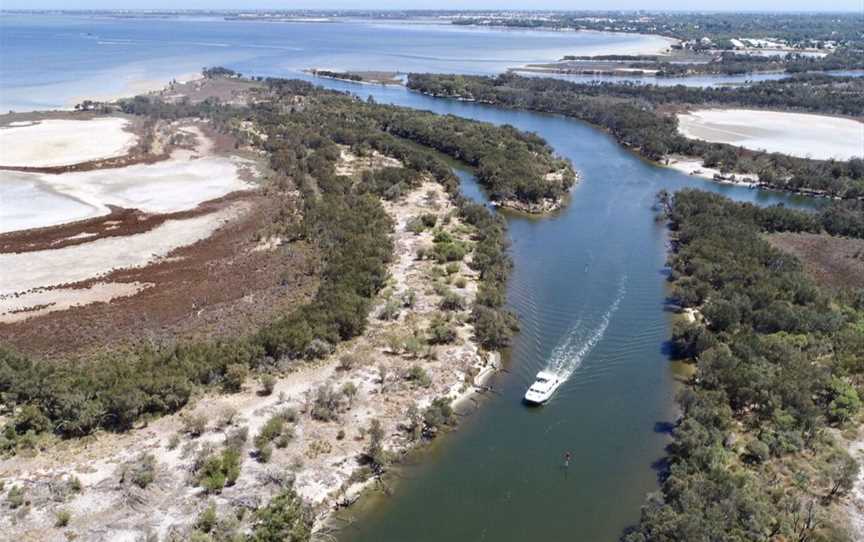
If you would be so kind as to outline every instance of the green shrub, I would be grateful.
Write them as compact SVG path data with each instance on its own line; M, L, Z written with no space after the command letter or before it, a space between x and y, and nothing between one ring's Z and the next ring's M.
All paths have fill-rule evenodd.
M276 378L273 375L267 374L261 376L259 380L261 387L259 394L263 396L268 396L272 394L274 389L277 382Z
M258 509L255 513L255 518L249 538L250 542L307 542L311 539L312 515L301 499L290 487L273 499L264 507Z
M71 518L71 513L67 510L58 510L55 515L55 527L59 528L63 528L67 526L70 522Z

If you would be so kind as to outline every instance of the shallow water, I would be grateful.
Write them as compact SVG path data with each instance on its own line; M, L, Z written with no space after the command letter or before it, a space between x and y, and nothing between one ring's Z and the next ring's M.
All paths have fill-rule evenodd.
M88 16L32 15L0 15L0 70L3 80L0 90L0 111L67 107L76 100L125 92L134 94L143 81L168 82L172 77L200 71L203 66L221 65L250 73L295 74L306 68L435 72L496 73L512 66L557 59L566 54L592 54L604 51L633 51L647 44L664 43L657 37L617 34L557 32L468 28L445 24L414 24L378 22L282 23L227 21L216 18L168 18L128 19Z

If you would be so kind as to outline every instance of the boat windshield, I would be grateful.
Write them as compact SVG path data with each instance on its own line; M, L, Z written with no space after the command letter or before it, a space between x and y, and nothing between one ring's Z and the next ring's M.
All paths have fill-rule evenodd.
M536 381L536 383L546 383L548 380L542 377L538 377Z

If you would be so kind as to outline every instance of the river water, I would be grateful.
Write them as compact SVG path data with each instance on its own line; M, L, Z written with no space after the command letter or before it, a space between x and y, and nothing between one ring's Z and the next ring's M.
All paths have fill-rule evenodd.
M657 489L657 467L669 438L666 429L675 418L676 366L669 361L665 345L670 335L672 315L664 311L666 236L664 225L656 222L652 207L657 191L698 187L762 205L778 204L810 208L813 199L713 183L649 164L621 147L608 135L581 122L556 116L507 110L484 105L432 98L395 88L362 87L330 81L329 86L373 96L376 100L517 127L540 134L562 155L570 159L582 177L567 208L546 219L507 214L514 270L508 289L509 306L519 315L521 330L506 357L506 371L495 376L481 407L461 421L461 428L434 445L411 466L400 470L394 496L371 495L339 516L353 522L341 531L344 542L435 541L616 540L626 526L635 523L646 494ZM571 376L548 404L540 408L528 408L519 401L539 370L551 367ZM485 198L469 172L461 171L463 193L484 202ZM565 451L574 456L567 470L562 465Z
M508 287L509 305L520 317L521 330L505 357L505 368L489 382L495 391L481 400L477 411L462 418L459 430L438 440L402 470L391 497L371 494L339 516L350 523L339 535L344 542L585 540L613 541L636 520L647 493L657 488L657 467L669 438L665 430L675 417L676 368L666 354L672 315L664 310L666 237L665 227L654 220L653 199L658 190L694 186L764 205L779 203L807 207L814 202L799 197L712 183L644 162L597 129L571 119L427 97L401 89L318 80L323 84L386 102L513 126L538 133L579 170L581 178L566 209L543 219L507 214L514 271ZM218 62L255 75L297 75L298 68L319 65L358 69L399 56L411 70L499 72L509 61L545 61L577 46L576 37L504 33L487 35L439 34L442 29L279 25L191 21L181 35L175 21L139 21L2 18L2 101L31 107L57 103L57 93L91 89L113 73L128 74L128 55L145 72L176 57L199 66ZM569 377L551 401L541 408L527 408L519 400L539 369L554 368ZM469 172L459 170L464 193L481 201L486 199ZM578 38L588 48L609 37ZM351 45L368 41L365 59ZM564 452L573 453L569 469L561 466ZM439 45L450 53L435 55L423 54ZM104 66L80 55L90 51ZM294 46L287 37L299 32ZM121 47L126 53L105 53ZM405 45L415 38L421 46Z

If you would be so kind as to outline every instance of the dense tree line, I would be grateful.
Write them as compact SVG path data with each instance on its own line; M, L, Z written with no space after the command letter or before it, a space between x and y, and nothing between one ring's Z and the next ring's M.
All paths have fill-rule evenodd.
M811 40L858 44L862 42L860 13L733 13L665 12L628 14L619 12L597 11L582 11L568 13L546 14L542 17L496 17L492 14L475 17L464 17L454 20L453 24L589 30L663 35L686 41L700 40L706 37L723 47L731 39L744 37L755 38L767 37L784 40L795 46L805 47L812 45Z
M504 286L509 269L504 222L483 206L470 203L458 194L458 181L452 171L432 149L396 136L381 120L395 115L409 124L409 112L369 104L298 81L269 80L266 99L259 99L252 108L225 107L213 102L169 104L147 97L125 102L124 110L162 118L205 117L228 128L250 120L256 128L255 144L265 151L276 174L270 190L282 190L282 180L290 179L303 195L303 213L299 223L289 212L280 217L285 234L314 243L320 255L320 284L314 299L247 336L222 340L160 345L135 345L125 349L111 348L92 358L48 362L28 357L0 347L0 398L11 416L0 437L0 450L34 445L38 434L51 431L66 437L85 436L99 428L126 431L141 417L162 415L181 409L200 386L221 386L227 391L237 391L250 370L267 371L279 359L299 360L326 356L338 342L363 333L372 300L386 280L392 251L391 222L379 199L395 199L429 175L446 186L465 221L477 230L472 264L481 274L481 283L472 313L478 342L491 349L506 345L515 327L515 317L504 309ZM350 145L358 154L373 149L402 160L403 168L386 168L364 174L359 181L336 174L335 165L341 153L339 144ZM543 146L543 142L510 129L483 131L485 137L514 137ZM468 156L476 150L455 145L452 150ZM418 113L423 119L433 120L429 113ZM484 128L472 122L470 131Z
M695 363L695 376L677 398L683 414L673 432L668 471L664 473L660 494L652 495L643 509L640 524L624 537L628 542L697 540L846 540L840 528L830 523L826 505L851 488L859 467L827 429L841 426L857 418L861 404L856 386L864 375L864 342L860 324L864 321L864 298L848 305L810 280L797 259L772 247L763 237L764 232L818 228L819 218L777 207L763 209L698 190L683 190L666 202L675 249L670 257L672 296L677 304L700 311L705 322L675 324L673 340L676 354Z
M745 87L696 88L679 85L670 87L629 83L575 83L557 79L525 77L509 74L493 77L450 75L410 74L408 81L409 88L436 96L457 97L508 107L567 115L599 126L609 131L621 143L651 160L660 161L670 154L702 157L706 167L716 168L725 173L745 173L758 175L760 183L772 188L826 194L848 199L864 198L864 160L857 158L845 162L799 158L777 153L754 151L721 143L712 143L685 138L677 130L677 118L661 111L669 107L708 106L716 105L761 108L780 108L811 112L858 115L864 110L864 83L863 79L811 75L776 81L767 81Z
M567 56L563 57L564 64L552 65L564 73L572 73L566 61L613 61L619 63L619 67L656 73L656 77L676 77L696 75L738 75L762 72L775 72L798 73L843 70L857 70L864 69L864 50L843 47L832 51L822 58L796 53L763 56L732 51L724 51L716 56L705 56L704 61L675 62L666 57L655 55L635 55ZM591 63L584 63L574 66L576 73L591 68Z

